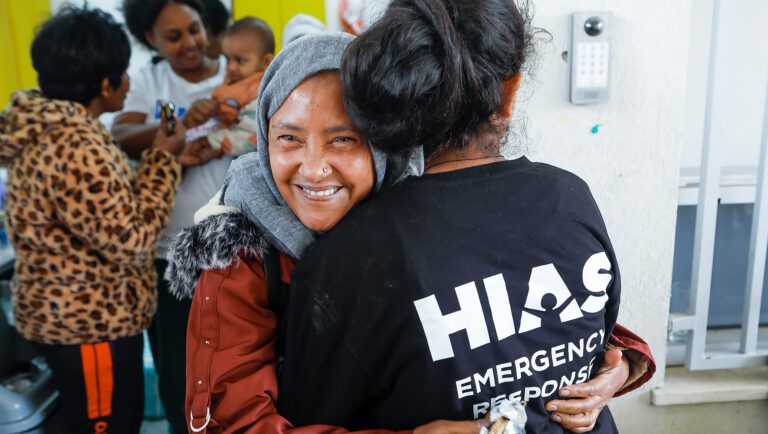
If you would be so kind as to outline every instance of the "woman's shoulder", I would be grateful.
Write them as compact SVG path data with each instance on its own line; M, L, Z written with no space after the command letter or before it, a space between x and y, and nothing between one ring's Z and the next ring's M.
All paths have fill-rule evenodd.
M173 243L168 254L168 266L165 276L170 285L170 291L178 297L192 297L201 272L205 270L224 270L240 264L243 259L250 264L260 264L260 260L269 248L269 244L258 228L245 215L238 212L227 212L209 216L192 226L181 231Z
M546 163L538 162L533 162L531 168L532 166L533 171L543 177L545 177L555 183L568 186L577 186L580 188L589 188L587 183L578 175L566 169Z

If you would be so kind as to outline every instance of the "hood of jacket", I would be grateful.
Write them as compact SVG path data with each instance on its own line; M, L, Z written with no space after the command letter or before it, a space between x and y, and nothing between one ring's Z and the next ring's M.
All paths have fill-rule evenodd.
M191 298L194 294L201 271L213 269L223 269L237 264L239 252L247 256L261 257L269 245L259 229L242 213L232 210L225 210L218 213L214 212L195 225L184 229L177 236L168 254L169 261L164 277L170 285L170 292L178 298ZM215 206L213 203L206 206Z
M40 144L41 136L45 131L53 127L70 126L87 123L87 125L96 121L82 104L70 101L50 99L44 96L39 90L32 90L18 91L13 94L10 102L6 108L0 115L0 164L9 164L25 147L36 146Z

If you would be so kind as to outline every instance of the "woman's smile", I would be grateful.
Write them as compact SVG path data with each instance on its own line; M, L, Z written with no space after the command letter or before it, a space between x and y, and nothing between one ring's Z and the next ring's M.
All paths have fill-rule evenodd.
M305 185L295 184L294 183L294 187L298 188L303 194L307 199L315 201L327 201L335 199L335 195L343 188L340 186L332 186L314 187Z

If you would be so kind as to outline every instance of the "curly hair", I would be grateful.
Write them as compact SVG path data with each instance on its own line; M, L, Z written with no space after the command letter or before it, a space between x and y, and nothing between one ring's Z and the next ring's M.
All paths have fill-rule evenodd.
M128 69L131 51L128 38L121 25L109 14L101 10L68 6L42 24L34 37L31 48L32 64L38 75L38 83L44 95L49 98L73 101L87 105L101 93L101 81L106 78L114 89L121 85L123 73Z

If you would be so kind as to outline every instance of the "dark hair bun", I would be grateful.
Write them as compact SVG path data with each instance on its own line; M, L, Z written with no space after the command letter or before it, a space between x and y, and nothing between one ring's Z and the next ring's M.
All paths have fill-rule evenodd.
M346 51L341 68L346 107L352 119L371 142L388 152L407 152L415 146L424 145L427 155L445 145L463 147L489 125L493 114L498 112L502 104L502 82L520 71L531 48L532 38L526 8L518 7L514 0L393 0L380 20L356 39Z

